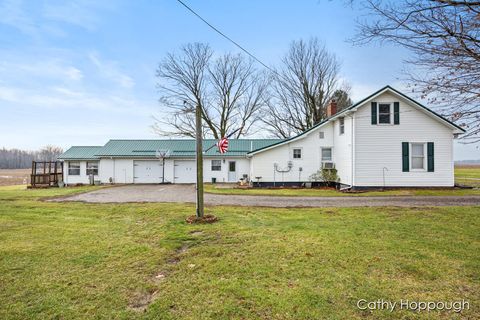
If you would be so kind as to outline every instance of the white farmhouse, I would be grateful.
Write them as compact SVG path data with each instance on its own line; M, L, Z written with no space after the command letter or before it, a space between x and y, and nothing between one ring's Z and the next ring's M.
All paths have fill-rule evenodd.
M233 139L229 141L229 151L221 155L215 147L204 153L204 182L236 182L242 178L264 185L301 185L310 181L310 177L322 168L333 168L337 170L339 184L345 187L450 187L454 185L453 141L457 135L463 133L463 129L391 87L387 86L337 114L335 101L328 106L327 119L297 136L287 139ZM105 146L87 147L72 147L59 157L64 163L64 180L66 184L88 183L90 174L103 183L195 183L195 141L186 139L171 140L110 140ZM204 149L214 145L216 140L204 140ZM158 158L158 152L166 155L163 161Z

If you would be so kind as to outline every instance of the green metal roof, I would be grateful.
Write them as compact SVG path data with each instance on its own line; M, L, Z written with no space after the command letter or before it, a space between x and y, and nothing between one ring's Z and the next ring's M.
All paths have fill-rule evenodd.
M110 140L104 147L72 147L60 156L59 159L98 159L102 157L141 158L155 158L158 150L167 151L169 157L186 158L195 158L195 140L191 139L170 139L168 140ZM213 146L217 143L217 140L211 139L203 139L203 149L207 150L203 156L245 157L248 152L268 146L282 141L282 139L230 139L228 151L224 154L220 154L217 147Z
M58 157L58 159L79 160L96 160L100 158L95 155L104 147L100 146L73 146L66 151Z

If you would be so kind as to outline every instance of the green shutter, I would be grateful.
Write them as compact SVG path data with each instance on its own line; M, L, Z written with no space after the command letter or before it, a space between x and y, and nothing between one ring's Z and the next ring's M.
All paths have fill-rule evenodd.
M377 103L375 102L371 102L371 123L372 125L376 125L377 123Z
M407 142L402 142L402 171L405 172L409 172L409 143Z
M394 102L394 124L397 125L400 123L399 104L399 102Z
M434 143L432 142L428 142L427 145L427 158L428 162L427 164L428 172L434 172Z

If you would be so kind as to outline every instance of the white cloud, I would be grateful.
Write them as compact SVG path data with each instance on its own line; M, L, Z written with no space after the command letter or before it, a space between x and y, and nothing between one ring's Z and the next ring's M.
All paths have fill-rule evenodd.
M20 78L30 81L34 78L38 78L43 81L46 79L54 79L57 81L80 81L83 77L83 73L79 68L75 67L70 64L59 59L53 59L49 60L43 59L37 59L34 61L28 62L24 62L25 58L19 60L23 61L13 61L4 57L0 64L0 70L3 74L8 75L10 80ZM28 61L34 58L28 57Z
M27 106L32 108L55 109L97 110L128 114L142 114L148 117L157 109L156 101L141 101L129 96L105 92L99 93L90 92L83 90L74 90L63 87L58 87L42 88L41 90L25 89L8 86L0 86L0 101L8 103L3 105L13 104L16 106Z
M120 71L117 62L113 61L102 61L96 52L91 52L88 56L90 60L97 68L100 74L105 78L120 85L121 87L126 88L131 88L135 85L135 81L129 76Z
M78 69L74 67L67 67L65 71L65 73L68 77L69 79L74 80L80 80L84 77L83 76L82 72Z

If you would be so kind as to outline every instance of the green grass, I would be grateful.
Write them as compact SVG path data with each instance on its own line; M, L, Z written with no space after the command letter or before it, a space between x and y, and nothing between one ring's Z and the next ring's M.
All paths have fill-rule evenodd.
M480 166L458 166L460 167L455 167L455 179L456 183L480 188Z
M262 188L242 189L221 185L205 184L205 192L217 194L236 195L252 195L275 196L297 196L328 197L365 196L453 196L480 195L480 189L455 189L451 188L439 189L435 188L429 189L399 189L380 191L371 191L359 193L346 193L337 191L333 189L321 188L323 189L302 189L288 188L272 189ZM476 167L459 167L455 168L455 182L461 184L478 188L480 187L480 166Z
M471 319L480 317L480 207L398 208L281 209L217 207L207 209L221 219L214 225L186 225L183 219L194 212L194 206L175 204L118 204L53 203L36 200L42 197L63 195L88 189L21 190L18 186L0 189L0 319L337 319L418 318L422 319L453 318L453 313L419 313L404 311L389 313L385 311L365 312L354 307L358 299L468 300L471 307L460 316ZM160 273L166 275L162 280L154 277Z
M286 188L273 189L265 188L258 188L244 189L207 184L204 186L205 192L209 193L230 195L251 195L274 196L294 196L317 197L354 197L377 196L455 196L476 195L480 195L480 189L452 189L448 188L444 189L400 189L380 191L370 191L358 193L346 193L338 191L332 188L331 189L323 188L316 189Z

